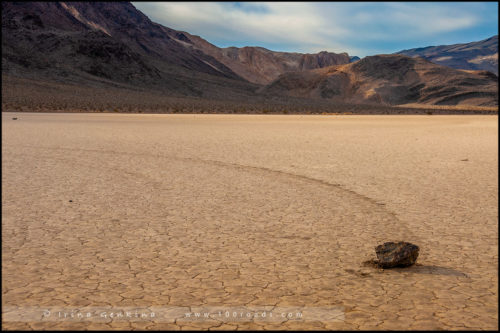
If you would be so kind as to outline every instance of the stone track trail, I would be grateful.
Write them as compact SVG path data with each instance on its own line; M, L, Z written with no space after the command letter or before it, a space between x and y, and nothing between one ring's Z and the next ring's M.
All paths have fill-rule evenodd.
M374 245L389 240L404 240L427 246L428 242L418 228L400 220L392 210L378 201L350 189L348 184L331 183L321 179L268 167L183 155L174 150L162 153L134 146L112 149L96 145L90 149L49 140L37 144L3 140L2 169L2 267L2 310L26 307L167 307L190 308L203 306L248 307L341 307L345 313L345 321L282 320L278 322L210 320L185 321L181 312L176 320L124 321L3 321L5 329L299 329L425 329L496 328L497 292L491 275L482 276L452 265L436 265L424 247L418 265L405 269L381 270L363 265L363 261L374 258Z

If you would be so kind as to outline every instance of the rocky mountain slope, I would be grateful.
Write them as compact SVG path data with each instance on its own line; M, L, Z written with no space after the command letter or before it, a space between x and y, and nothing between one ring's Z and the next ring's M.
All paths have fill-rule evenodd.
M498 105L498 90L497 77L492 73L485 71L463 71L435 64L422 58L412 58L401 55L379 55L366 57L356 62L345 65L339 65L306 72L286 73L269 85L263 88L262 92L269 94L287 94L298 97L329 99L333 102L368 103L395 105L414 103L441 105L462 105L493 106Z
M210 55L192 48L187 48L179 41L186 37L183 34L153 22L128 2L2 2L2 73L41 79L46 78L80 83L87 82L116 85L124 84L128 86L161 89L168 93L193 96L211 96L222 88L235 93L244 91L251 92L256 88Z
M481 41L461 44L434 46L404 50L396 53L413 57L418 56L422 57L432 62L458 69L473 70L486 70L492 72L498 76L498 35Z

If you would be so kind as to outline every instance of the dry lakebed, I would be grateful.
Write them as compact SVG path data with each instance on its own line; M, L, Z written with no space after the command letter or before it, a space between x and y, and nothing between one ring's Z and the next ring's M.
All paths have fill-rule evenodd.
M397 115L203 115L3 113L2 118L2 322L3 329L370 329L498 329L498 116L478 115ZM417 263L407 268L379 269L362 264L375 257L375 246L387 241L408 241L421 247ZM196 311L211 311L210 317L195 317ZM257 312L268 314L265 318L253 316ZM126 312L139 310L139 318Z

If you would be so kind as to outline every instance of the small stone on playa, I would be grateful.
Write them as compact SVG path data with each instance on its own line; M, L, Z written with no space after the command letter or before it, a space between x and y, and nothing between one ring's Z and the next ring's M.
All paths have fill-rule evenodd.
M390 268L398 266L409 266L415 263L419 253L419 246L406 242L386 242L385 244L379 245L375 248L378 260L377 263L380 267L385 268Z
M69 200L69 202L74 202L71 200Z
M17 117L13 117L12 120L17 120L18 118Z

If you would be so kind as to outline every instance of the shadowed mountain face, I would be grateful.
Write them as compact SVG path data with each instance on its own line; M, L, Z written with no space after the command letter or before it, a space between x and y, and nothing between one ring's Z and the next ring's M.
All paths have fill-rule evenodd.
M198 50L186 47L180 42L185 36L181 33L152 22L128 2L94 2L90 3L78 2L11 2L2 4L2 72L10 74L83 81L111 82L136 86L141 85L162 89L179 94L200 96L211 90L217 91L222 86L230 89L238 88L243 91L256 89L230 69L210 56Z
M418 56L422 57L434 63L443 65L458 69L471 70L484 70L492 72L498 76L498 36L495 36L481 41L461 44L434 46L404 50L396 53L413 57Z
M286 73L269 85L262 89L262 92L270 94L287 94L300 97L329 99L336 102L367 103L394 105L413 103L444 105L458 105L463 104L483 106L493 106L498 105L498 90L497 77L489 72L462 71L439 65L434 64L422 58L411 58L401 55L378 55L368 57L353 63L325 68L301 73Z

